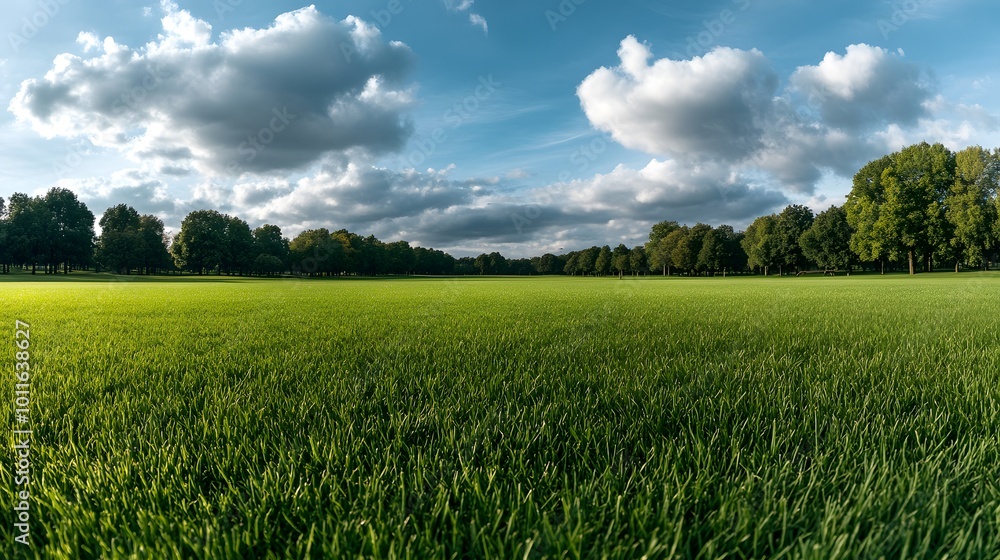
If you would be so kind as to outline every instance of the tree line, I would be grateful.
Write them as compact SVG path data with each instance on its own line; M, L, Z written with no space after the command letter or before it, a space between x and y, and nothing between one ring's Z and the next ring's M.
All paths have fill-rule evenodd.
M987 268L1000 249L1000 148L992 152L976 146L954 153L942 145L924 142L867 163L853 178L852 190L843 207L834 206L817 215L803 205L790 205L779 213L758 217L744 232L727 225L684 225L670 220L653 225L647 243L629 248L624 244L511 260L496 252L458 259L440 250L413 247L407 241L384 242L370 235L365 237L346 230L310 229L289 240L278 226L267 224L252 230L245 220L213 210L191 211L174 237L167 234L162 220L123 204L105 210L100 221L101 236L95 235L95 215L69 190L55 187L40 197L15 192L8 201L0 200L0 272L9 273L12 266L52 274L80 269L130 274L188 273L192 274L336 276L345 275L556 275L589 276L657 274L668 275L787 274L815 268L826 270L908 270L911 274L947 263L957 272L964 267Z

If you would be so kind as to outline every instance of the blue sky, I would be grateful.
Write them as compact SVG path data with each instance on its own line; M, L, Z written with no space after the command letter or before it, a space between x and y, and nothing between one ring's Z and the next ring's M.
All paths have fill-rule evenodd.
M968 145L1000 146L997 5L983 0L823 3L787 0L652 1L546 0L393 0L302 3L254 0L133 2L85 0L14 0L0 26L0 93L7 109L0 116L0 197L16 192L41 193L53 186L71 188L98 214L120 201L161 217L174 229L192 209L211 208L241 216L254 226L275 222L289 235L314 227L340 228L444 249L460 256L493 249L517 257L608 244L643 242L651 224L664 219L745 226L755 217L800 202L819 210L841 203L860 164L910 143L926 140L959 149Z

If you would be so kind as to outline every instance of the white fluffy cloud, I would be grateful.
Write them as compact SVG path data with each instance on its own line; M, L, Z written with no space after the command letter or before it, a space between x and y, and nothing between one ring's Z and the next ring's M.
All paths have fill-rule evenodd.
M919 68L905 61L901 55L891 53L881 48L860 44L847 47L845 56L830 51L818 65L801 67L791 76L791 84L796 91L806 97L810 105L817 108L823 122L831 127L852 131L862 131L882 128L888 124L910 127L929 114L925 105L933 97L922 77Z
M83 137L100 146L114 148L147 165L152 161L175 168L193 167L207 174L265 173L305 168L330 154L361 152L378 154L399 149L410 135L412 126L404 116L413 103L411 89L403 82L414 60L410 49L399 42L384 42L378 29L353 17L338 22L310 7L280 15L269 28L226 31L213 43L211 25L164 1L163 31L156 41L134 50L106 37L100 44L100 54L91 58L61 53L45 77L24 81L8 109L21 121L45 137ZM88 50L97 48L97 36L82 33L78 41Z
M788 191L809 194L828 171L848 178L865 161L900 146L893 142L904 136L941 132L940 119L935 120L936 105L941 106L919 67L904 60L903 55L866 45L850 45L844 54L828 53L818 65L800 67L791 75L785 88L764 53L718 47L705 55L688 60L654 59L649 47L630 35L620 44L618 67L597 69L580 84L577 94L592 126L607 133L624 146L654 155L719 166L732 172L766 173ZM953 111L979 115L979 126L995 125L996 120L977 107L955 106ZM959 137L976 127L968 119L948 136Z
M610 134L624 146L659 155L690 155L707 156L732 161L745 157L757 150L772 108L772 100L778 87L778 77L761 52L721 48L691 60L679 61L661 59L649 64L652 54L648 47L630 35L622 43L618 53L621 63L618 67L599 69L586 78L577 90L585 113L595 127Z

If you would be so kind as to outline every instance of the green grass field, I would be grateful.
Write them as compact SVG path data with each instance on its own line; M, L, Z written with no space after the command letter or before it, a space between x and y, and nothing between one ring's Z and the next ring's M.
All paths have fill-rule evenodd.
M0 471L2 557L24 554L41 558L361 558L878 558L997 558L1000 545L1000 274L940 274L916 277L665 279L571 279L243 280L219 278L116 281L57 279L42 282L0 281L0 353L6 365L3 419L14 426L14 320L31 324L31 549L15 545L13 434Z

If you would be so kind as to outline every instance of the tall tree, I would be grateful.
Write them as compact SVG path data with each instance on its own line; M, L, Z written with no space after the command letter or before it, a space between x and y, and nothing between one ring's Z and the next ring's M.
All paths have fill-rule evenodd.
M803 233L811 226L814 219L813 212L807 207L800 205L789 205L778 216L774 228L776 256L779 272L786 267L790 270L799 270L806 265L806 260L799 244L799 240Z
M7 232L11 258L19 265L31 265L31 273L35 275L38 264L46 263L51 237L48 233L47 229L52 220L49 209L41 197L31 197L23 193L14 193L10 198L8 208Z
M629 256L629 263L631 271L635 275L644 274L648 269L648 264L645 249L642 245L637 245L631 249Z
M710 233L713 229L710 225L699 223L690 228L683 228L679 231L684 232L684 235L678 238L678 242L672 253L672 259L676 266L691 273L705 270L699 266L698 258L701 252L706 234Z
M252 268L254 260L253 250L254 246L254 237L248 224L240 218L226 215L223 216L225 223L225 245L222 255L222 267L227 273L241 275L249 273Z
M589 275L596 272L596 261L601 249L595 246L580 252L578 256L578 270L583 275Z
M508 263L506 258L498 252L492 252L488 255L488 259L490 274L501 275L508 273Z
M658 267L664 268L664 274L668 276L671 274L671 268L675 267L683 269L683 263L679 263L674 259L674 255L680 245L687 237L690 230L686 225L670 232L657 243L657 250L659 254L659 258Z
M289 240L284 237L279 226L266 224L253 230L253 252L256 268L260 274L276 274L284 270L288 266L289 254ZM265 259L258 262L261 256L270 257L277 260ZM260 270L263 266L267 270Z
M853 231L850 243L852 251L863 261L880 262L884 274L884 263L902 250L888 237L882 234L882 223L880 219L886 199L886 193L882 175L892 166L892 156L884 156L865 165L853 178L852 192L848 195L844 208L849 225Z
M156 274L161 270L171 268L172 262L168 248L169 237L166 233L163 221L158 217L151 215L141 215L139 222L138 235L141 244L140 265L146 274Z
M939 240L935 235L947 230L941 225L945 222L943 201L949 187L954 181L955 160L953 154L941 144L931 145L925 142L905 148L892 156L892 165L883 172L882 181L885 187L886 200L882 207L875 229L891 243L900 247L907 258L910 275L916 274L916 258L923 256L927 269L931 268L931 255Z
M121 274L129 274L131 270L139 266L142 259L142 239L139 234L141 222L140 216L134 208L124 204L119 204L105 211L99 223L102 232L97 245L97 259L100 265Z
M832 205L829 209L817 215L810 228L803 233L799 241L804 255L807 259L816 263L820 267L826 269L847 269L849 274L854 259L854 255L850 244L853 231L848 223L846 211L842 208Z
M945 199L946 217L952 228L951 245L955 252L955 271L959 272L962 261L974 266L984 266L987 262L986 252L993 246L995 239L993 234L997 216L996 206L992 202L997 193L997 179L992 154L979 146L974 146L955 154L955 179Z
M758 217L747 229L741 244L748 257L748 267L755 269L762 269L765 276L769 274L770 267L776 265L778 261L778 243L776 233L776 226L778 218L775 214Z
M563 272L572 276L575 276L578 271L578 264L579 252L573 252L568 255L565 265L564 264Z
M391 274L400 275L407 275L412 273L416 262L416 258L414 253L408 242L404 241L396 241L386 245L388 259Z
M618 274L620 279L626 272L630 271L630 251L628 247L623 244L619 244L612 252L612 267Z
M171 248L172 255L178 268L200 274L220 270L225 261L228 244L226 235L227 227L227 217L214 210L200 210L191 212L184 220Z
M302 232L291 241L289 247L293 269L301 274L311 275L330 276L344 272L346 249L341 239L334 237L325 227Z
M670 254L672 247L669 247L665 240L671 233L681 228L677 221L664 221L656 224L652 227L649 235L649 239L645 246L645 254L651 268L661 269L664 276L668 275L668 269L673 265Z
M723 225L705 232L697 261L699 269L703 269L711 273L720 271L724 274L742 260L740 256L742 249L739 244L739 237L731 226Z
M601 247L595 261L595 270L599 276L604 276L610 273L612 266L612 253L611 249L607 244L606 246Z
M67 274L74 266L88 266L93 258L95 234L94 229L95 217L85 204L78 200L77 195L68 189L56 187L49 190L44 199L50 219L46 229L46 234L51 237L48 260L53 272L58 272L58 265L63 265L63 272Z

